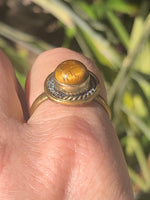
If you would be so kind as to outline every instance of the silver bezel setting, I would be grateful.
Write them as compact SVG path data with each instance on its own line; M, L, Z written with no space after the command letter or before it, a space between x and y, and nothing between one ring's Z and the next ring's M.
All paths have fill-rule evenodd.
M88 103L91 101L99 94L100 88L99 80L97 78L93 73L89 71L89 82L88 87L85 88L85 90L78 93L79 92L73 92L75 93L69 92L67 90L67 84L66 87L66 91L65 89L61 90L60 89L55 87L55 82L54 73L52 73L46 78L44 89L45 87L45 93L47 94L48 98L56 102L68 105L80 105ZM77 91L79 91L79 85L77 85L73 86L77 88Z

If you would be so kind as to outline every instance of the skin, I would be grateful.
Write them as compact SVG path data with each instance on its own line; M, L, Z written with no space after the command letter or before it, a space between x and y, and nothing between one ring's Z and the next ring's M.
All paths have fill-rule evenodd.
M26 100L21 90L10 62L4 54L0 52L0 151L0 200L51 200L85 200L133 200L133 195L128 174L126 165L118 139L114 129L105 111L102 106L95 102L90 103L85 106L66 106L58 104L48 100L44 102L38 107L30 118L27 115L27 109L25 103L26 101L29 110L34 100L43 92L43 85L46 78L57 66L61 62L68 59L75 59L84 63L88 69L97 74L101 84L101 94L106 101L106 92L102 78L94 63L82 55L67 49L62 48L58 48L42 53L36 60L29 74L26 84ZM24 120L24 115L27 120Z

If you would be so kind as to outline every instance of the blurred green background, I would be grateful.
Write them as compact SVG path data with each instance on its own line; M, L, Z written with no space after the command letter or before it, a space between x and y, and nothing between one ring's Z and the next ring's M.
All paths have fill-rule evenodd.
M148 0L61 0L0 0L0 47L8 56L12 62L19 80L24 89L26 76L35 59L40 52L57 47L61 46L69 48L79 52L89 57L95 61L100 70L103 74L108 93L108 101L112 111L112 118L113 124L117 132L125 155L132 184L136 200L150 200L150 1Z

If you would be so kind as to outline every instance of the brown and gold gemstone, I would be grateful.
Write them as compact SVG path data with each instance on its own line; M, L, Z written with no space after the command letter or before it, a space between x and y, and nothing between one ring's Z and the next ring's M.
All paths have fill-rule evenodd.
M88 78L89 74L89 73L86 67L80 62L76 60L68 60L63 62L56 68L56 69L54 73L55 79L59 82L68 85L77 85L82 83Z

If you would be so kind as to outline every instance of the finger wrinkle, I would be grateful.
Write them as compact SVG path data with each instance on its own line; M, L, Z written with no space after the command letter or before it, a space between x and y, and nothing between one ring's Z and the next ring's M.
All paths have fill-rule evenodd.
M65 116L67 117L60 118L57 120L51 120L45 124L39 124L41 125L32 124L26 126L27 130L25 135L21 135L22 139L26 146L31 147L33 152L35 151L36 152L40 150L39 146L43 146L49 142L60 141L65 141L71 144L74 142L76 144L80 144L80 141L82 144L82 140L91 140L95 141L94 140L100 144L101 139L100 134L101 134L103 130L95 131L96 127L93 126L87 121L81 117L75 116Z
M63 130L67 130L71 132L74 130L78 130L80 132L91 132L91 134L95 134L95 129L98 127L93 127L92 122L85 119L87 118L80 117L77 115L73 115L69 114L69 115L62 117L58 117L54 119L48 120L47 120L44 122L39 123L29 124L30 129L33 130L31 134L29 135L35 135L35 137L42 137L43 139L43 133L44 135L45 136L56 137L55 133L56 134L58 135L59 138L59 134L56 133L61 131L66 132Z

